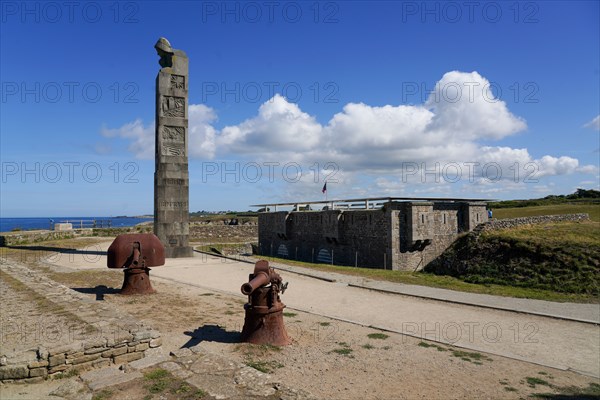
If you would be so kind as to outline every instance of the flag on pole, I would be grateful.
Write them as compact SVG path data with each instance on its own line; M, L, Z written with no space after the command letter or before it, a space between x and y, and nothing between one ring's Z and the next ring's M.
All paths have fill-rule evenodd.
M327 183L326 181L322 189L322 193L326 193L327 191Z

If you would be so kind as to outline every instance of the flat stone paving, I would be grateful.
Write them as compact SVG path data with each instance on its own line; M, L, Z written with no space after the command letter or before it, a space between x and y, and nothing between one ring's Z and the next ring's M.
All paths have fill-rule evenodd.
M282 296L282 300L289 308L425 339L565 370L572 370L589 376L600 377L600 326L592 324L505 311L408 296L377 292L349 286L349 279L335 275L336 283L291 273L282 272L283 279L290 282L288 291ZM247 281L248 274L253 270L252 264L195 253L194 258L168 259L166 265L152 270L151 279L161 279L223 292L245 298L240 292L240 285ZM86 263L82 258L59 264L76 269L105 268L105 259L102 255L96 263ZM286 266L285 270L314 273L309 270ZM374 281L357 278L360 285L372 285ZM589 309L590 305L572 304L573 309ZM468 298L482 299L481 295L461 294ZM526 305L526 301L517 301Z

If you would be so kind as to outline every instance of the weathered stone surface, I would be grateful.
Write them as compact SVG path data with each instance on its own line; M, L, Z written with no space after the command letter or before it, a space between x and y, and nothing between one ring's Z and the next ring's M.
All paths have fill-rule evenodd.
M36 368L30 369L29 374L30 377L36 377L40 376L44 377L48 375L48 371L47 368L42 367L40 368Z
M148 330L146 331L142 331L134 332L133 335L133 341L139 341L145 339L151 339L152 333L152 332Z
M110 349L101 353L102 357L108 357L121 355L127 353L128 347L126 346L123 346L111 349Z
M150 340L149 345L150 348L154 348L159 347L162 345L162 338L158 338Z
M117 369L110 368L89 372L80 376L87 384L89 388L95 391L108 387L127 382L139 378L143 377L142 373L136 370L128 373L125 373Z
M93 347L86 350L84 352L85 355L94 354L106 351L109 348L102 346L104 347Z
M37 351L35 350L28 350L30 351L21 352L17 354L11 355L8 357L7 362L8 365L15 365L33 362L38 360Z
M71 344L58 347L48 350L49 357L50 356L52 356L62 354L70 354L81 350L82 348L82 344L80 343L73 343L75 344Z
M94 368L102 368L111 365L111 360L109 359L100 359L92 362L92 364Z
M15 379L21 379L29 377L29 370L26 365L9 365L0 367L0 380Z
M107 345L109 346L113 346L117 344L120 344L132 341L133 339L133 335L128 332L123 331L125 332L119 332L118 334L112 335L111 336L107 341Z
M47 364L51 367L57 366L66 362L66 358L65 354L58 354L54 355L51 355L49 358L49 364Z
M43 346L39 346L37 350L38 359L41 360L47 360L48 358L49 354L48 350L44 347Z
M77 358L72 360L73 365L81 364L87 362L95 360L99 358L100 358L101 355L98 353L94 354L88 355L83 355Z
M87 340L84 344L84 349L86 354L91 354L91 353L86 352L95 348L102 348L106 347L107 339L105 338L97 338L99 339Z
M49 371L49 374L66 371L67 369L71 368L71 365L62 364L54 367L49 368L48 373Z
M49 363L48 360L45 360L41 361L30 362L27 366L31 369L35 368L44 367L48 366Z
M188 162L188 61L186 53L172 48L167 39L160 38L155 47L160 57L161 68L156 79L156 119L155 123L156 163L154 186L154 232L165 246L165 254L167 258L190 257L194 254L189 242L189 185Z
M140 343L135 347L135 351L140 352L140 351L144 351L150 348L148 343Z
M144 353L144 358L134 361L129 364L132 368L139 369L143 369L157 364L168 360L170 358L159 348L149 350Z
M82 394L80 393L85 390L84 384L77 380L73 379L72 380L68 380L63 384L49 394L52 396L55 396L61 398L65 398L69 399L74 398L79 398L75 396Z
M188 348L179 348L181 349L177 349L170 352L171 355L179 358L193 355L192 351Z
M33 377L24 379L20 381L17 382L21 383L34 384L43 382L45 379L45 377L43 376L39 376L37 377Z
M67 354L66 358L69 359L73 359L81 357L84 355L84 352L82 351L78 352L76 352L71 354Z
M114 357L114 360L115 364L119 364L123 363L137 360L143 358L143 353L137 352L132 352L134 353L129 353L121 355Z

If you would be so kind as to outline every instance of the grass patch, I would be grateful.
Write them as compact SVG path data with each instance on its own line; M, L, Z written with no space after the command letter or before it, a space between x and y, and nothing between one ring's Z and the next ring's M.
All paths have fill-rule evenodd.
M443 347L436 344L432 344L425 342L422 341L418 343L418 346L426 348L430 348L431 347L435 348L439 351L441 352L443 351L447 351L447 349Z
M553 399L557 400L562 399L596 399L600 398L600 384L596 383L591 383L586 387L577 387L573 386L563 387L552 387L559 393L534 393L530 396L534 398L545 399Z
M331 352L341 355L348 356L354 351L350 348L344 347L345 348L340 348L332 350Z
M58 373L53 376L53 379L64 379L74 377L79 375L79 371L75 368L72 368L67 371Z
M510 386L504 386L504 390L508 392L516 392L519 390L515 388Z
M459 358L464 361L471 362L477 365L482 365L482 361L493 361L492 359L480 353L474 352L468 352L460 350L452 350L452 356Z
M536 385L540 385L551 386L551 384L545 380L537 377L525 377L526 381L529 386L534 388Z
M389 336L389 335L382 333L372 333L367 335L369 337L367 338L373 339L384 340L390 337Z
M367 343L367 344L362 345L361 347L365 349L373 349L376 347L372 345Z
M106 400L113 396L113 392L110 390L104 389L97 393L92 397L92 400Z
M153 370L144 374L144 379L149 383L146 387L150 393L155 394L163 392L167 388L172 377L168 371L158 368L160 369Z
M207 396L206 392L196 387L189 384L183 380L174 376L168 371L161 368L157 368L144 373L143 379L145 383L144 387L149 393L143 397L148 400L158 398L154 395L159 395L159 398L168 399L175 398L179 400L198 400Z
M353 276L363 277L368 279L413 285L417 285L447 289L471 293L487 294L507 297L526 298L562 302L598 303L600 300L595 296L580 294L562 293L549 290L505 285L490 283L472 283L456 277L445 275L438 275L422 272L393 271L380 269L340 266L303 262L274 257L262 256L260 257L275 263L304 267L318 271L333 272Z
M286 317L294 317L298 315L297 313L291 312L283 312L283 316Z
M330 353L334 353L352 358L355 358L352 354L353 350L351 349L349 344L345 342L337 342L337 344L342 347L331 351L330 352Z
M325 327L330 326L330 322L320 322L319 325Z
M599 303L600 289L600 222L560 222L534 225L484 232L478 239L473 235L463 235L441 256L425 268L427 272L439 275L449 275L468 283L485 286L502 285L505 294L512 294L516 297L527 297L545 300Z
M245 366L246 365L259 371L265 373L271 373L276 369L284 367L284 365L276 361L259 361L249 360L245 362Z

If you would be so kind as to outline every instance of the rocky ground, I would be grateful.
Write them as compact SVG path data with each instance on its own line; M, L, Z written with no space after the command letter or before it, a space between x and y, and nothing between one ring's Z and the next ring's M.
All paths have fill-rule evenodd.
M162 353L156 355L157 365L148 365L139 360L121 370L115 369L95 370L59 380L50 379L35 385L0 385L0 398L44 398L53 392L49 399L66 398L126 399L269 398L300 399L435 399L462 398L519 399L541 393L558 394L589 393L589 399L600 394L600 382L594 378L483 353L466 351L452 347L289 309L284 314L285 325L294 343L287 347L259 346L239 343L239 335L243 322L243 298L198 287L154 279L154 285L158 293L147 296L120 296L116 291L121 285L121 275L105 269L83 271L56 268L35 259L27 266L70 288L88 288L78 292L108 308L127 313L137 320L160 331L162 335ZM4 301L12 296L6 277L1 276L2 315L12 315L17 304L25 312L36 303L27 299ZM9 259L23 260L23 250L16 250L7 255Z

